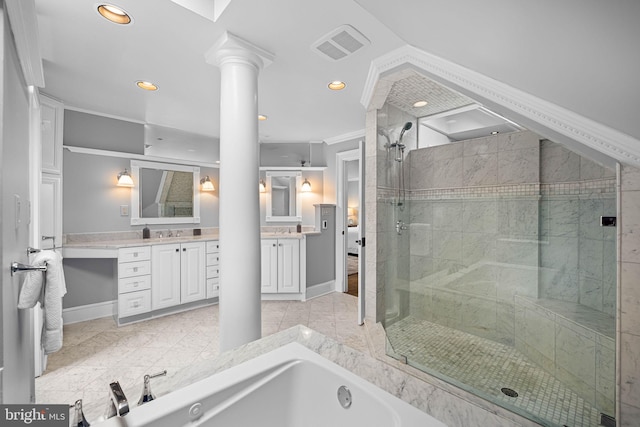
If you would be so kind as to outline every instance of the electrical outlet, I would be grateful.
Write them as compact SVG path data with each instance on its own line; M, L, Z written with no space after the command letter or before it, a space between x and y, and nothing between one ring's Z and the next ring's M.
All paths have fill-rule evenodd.
M129 214L129 206L127 205L120 205L120 216L128 216Z

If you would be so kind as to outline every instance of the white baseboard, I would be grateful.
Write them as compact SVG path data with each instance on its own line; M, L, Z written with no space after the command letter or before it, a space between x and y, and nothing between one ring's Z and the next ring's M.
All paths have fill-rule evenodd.
M117 300L103 302L68 308L63 310L63 324L69 324L76 323L114 315L117 309Z
M305 300L307 300L331 293L336 291L335 286L336 286L335 279L330 281L308 287L306 290Z

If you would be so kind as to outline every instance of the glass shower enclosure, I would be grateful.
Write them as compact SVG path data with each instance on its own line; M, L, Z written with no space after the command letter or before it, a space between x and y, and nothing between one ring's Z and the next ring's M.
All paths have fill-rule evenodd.
M601 414L615 415L616 227L600 226L601 217L616 216L616 173L529 131L516 132L422 148L406 134L403 150L393 145L408 120L417 125L416 118L399 115L394 124L378 130L378 261L383 261L385 324L389 355L539 423L543 425L598 426Z

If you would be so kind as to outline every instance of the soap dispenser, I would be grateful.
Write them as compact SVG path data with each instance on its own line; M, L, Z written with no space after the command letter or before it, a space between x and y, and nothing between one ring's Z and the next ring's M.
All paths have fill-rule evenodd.
M149 239L150 237L150 231L146 224L143 230L143 239Z
M301 233L302 231L302 227L301 223L298 223L296 227L296 231L297 233Z

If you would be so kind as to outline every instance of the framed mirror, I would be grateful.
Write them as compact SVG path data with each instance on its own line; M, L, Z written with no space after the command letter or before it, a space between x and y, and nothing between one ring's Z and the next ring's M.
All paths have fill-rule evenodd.
M266 215L266 222L300 222L302 219L302 205L299 191L301 184L302 173L298 171L266 171L267 198Z
M152 224L173 224L200 223L200 207L199 192L200 168L196 167L164 163L141 161L131 161L131 173L134 183L131 193L131 225Z

